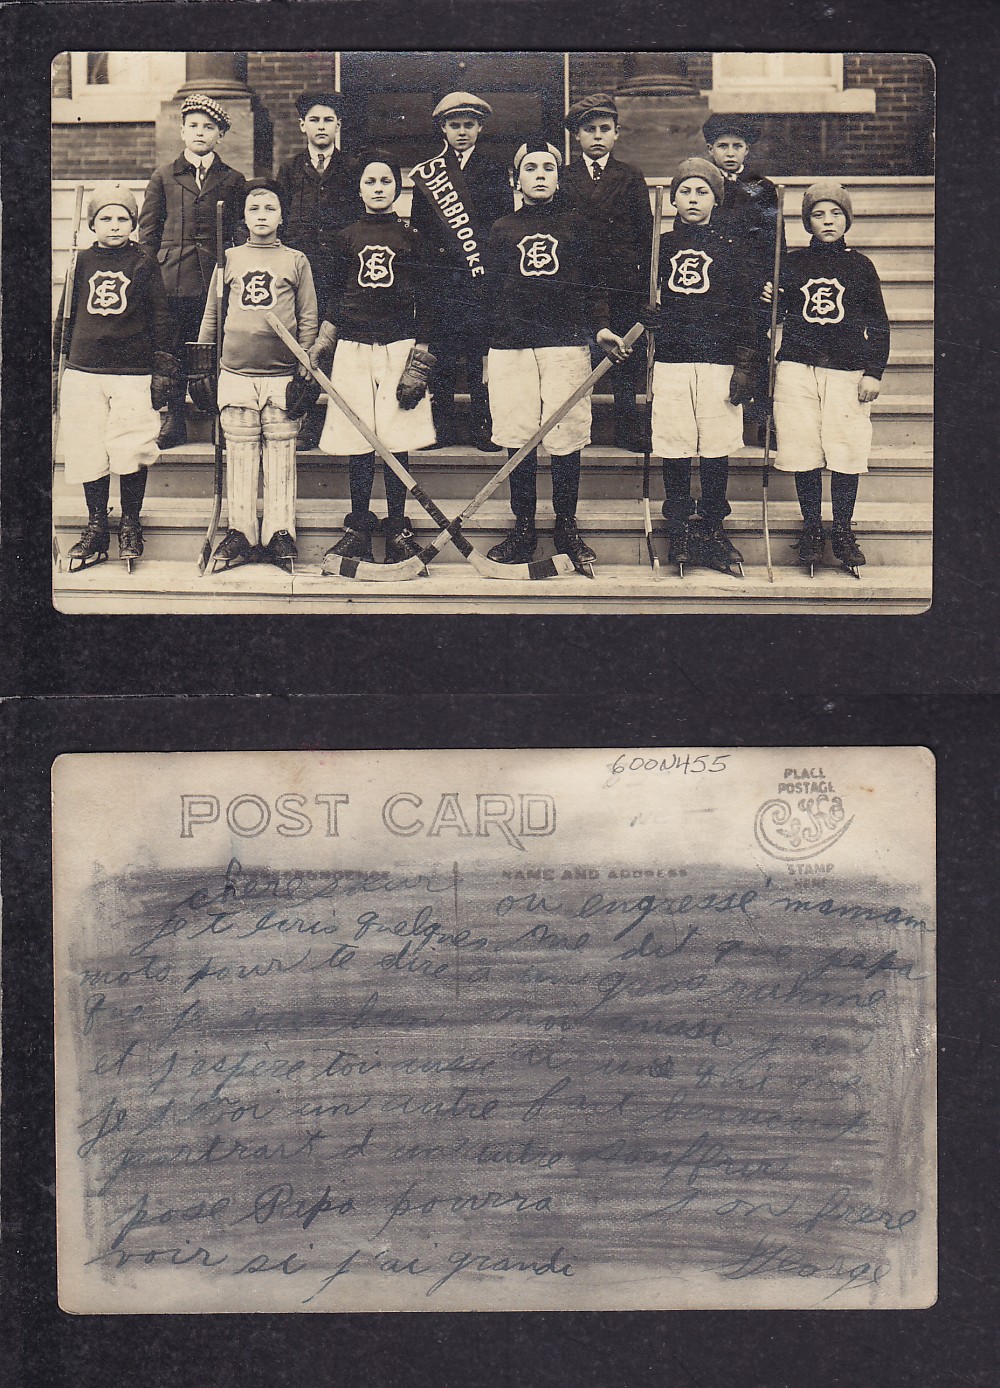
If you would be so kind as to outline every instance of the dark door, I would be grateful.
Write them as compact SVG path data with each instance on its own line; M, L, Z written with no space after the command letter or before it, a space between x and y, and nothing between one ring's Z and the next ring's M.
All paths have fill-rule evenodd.
M470 91L485 98L495 110L484 137L498 156L509 159L524 134L541 129L561 148L563 109L563 54L557 53L481 52L341 53L341 87L352 108L345 126L343 146L349 151L371 141L395 154L403 166L409 166L434 152L440 140L431 120L431 112L441 97L453 90Z

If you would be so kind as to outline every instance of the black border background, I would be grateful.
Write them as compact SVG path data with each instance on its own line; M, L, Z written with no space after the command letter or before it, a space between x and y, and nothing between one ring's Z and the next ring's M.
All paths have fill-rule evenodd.
M996 1250L997 1048L992 1027L996 981L997 588L991 568L996 522L996 73L1000 58L989 0L843 3L604 3L355 3L24 5L0 12L3 71L3 607L4 710L3 1296L12 1388L124 1384L225 1386L307 1381L389 1388L406 1385L577 1383L584 1388L678 1388L994 1384L997 1380ZM58 50L102 48L343 49L357 48L798 49L925 51L936 60L939 87L935 569L935 605L921 617L63 617L50 607L48 464L48 64ZM932 1310L907 1312L724 1312L346 1316L66 1317L55 1304L49 771L61 751L475 746L926 744L938 754L941 1299Z

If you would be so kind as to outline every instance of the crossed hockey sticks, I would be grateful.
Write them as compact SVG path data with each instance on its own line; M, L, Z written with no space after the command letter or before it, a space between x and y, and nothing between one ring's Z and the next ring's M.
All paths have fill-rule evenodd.
M213 424L214 450L213 509L198 559L198 574L204 576L220 520L225 477L225 443L221 419L221 410L217 409ZM221 368L225 261L224 236L223 232L224 202L220 199L216 204L215 231L217 272L215 278L216 303L215 324L215 392L217 401Z
M51 538L53 563L58 570L62 571L62 559L55 519L55 486L56 460L60 427L60 411L62 403L62 385L69 348L69 335L68 328L71 311L78 251L78 241L82 218L82 211L85 189L83 184L78 184L75 191L75 197L71 251L64 282L62 310L56 366L56 377L52 447L51 487L50 491L52 519Z
M547 559L519 565L502 564L488 559L465 539L460 528L489 498L523 460L614 364L609 357L602 361L521 447L453 520L449 520L402 465L341 397L325 374L310 364L308 356L276 316L270 312L265 316L272 328L366 440L403 483L416 500L443 529L417 556L396 565L378 565L355 559L340 559L338 572L341 576L387 582L417 576L449 543L453 543L466 560L483 576L507 579L541 579L571 572L574 566L567 555L557 554ZM631 347L644 330L636 323L624 338L625 345Z

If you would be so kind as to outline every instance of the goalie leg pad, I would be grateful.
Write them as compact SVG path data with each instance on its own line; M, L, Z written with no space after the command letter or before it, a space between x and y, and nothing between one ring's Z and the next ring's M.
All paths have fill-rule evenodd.
M258 483L261 461L261 423L259 411L239 406L225 406L220 414L226 441L228 521L229 529L242 533L254 545L258 539L257 502Z
M296 480L295 452L298 429L297 422L272 405L267 405L262 412L263 446L263 485L264 493L261 541L266 546L277 531L285 531L295 537Z

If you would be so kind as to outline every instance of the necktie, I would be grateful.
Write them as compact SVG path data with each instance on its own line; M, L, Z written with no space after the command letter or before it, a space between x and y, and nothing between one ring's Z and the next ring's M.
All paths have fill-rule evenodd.
M602 174L602 169L599 163L595 162L592 165L592 178L595 183L601 180Z
M316 168L318 173L322 175L326 169L327 156L320 154L317 158Z
M205 177L205 168L203 164L199 162L195 168L196 181L200 192L203 188Z

